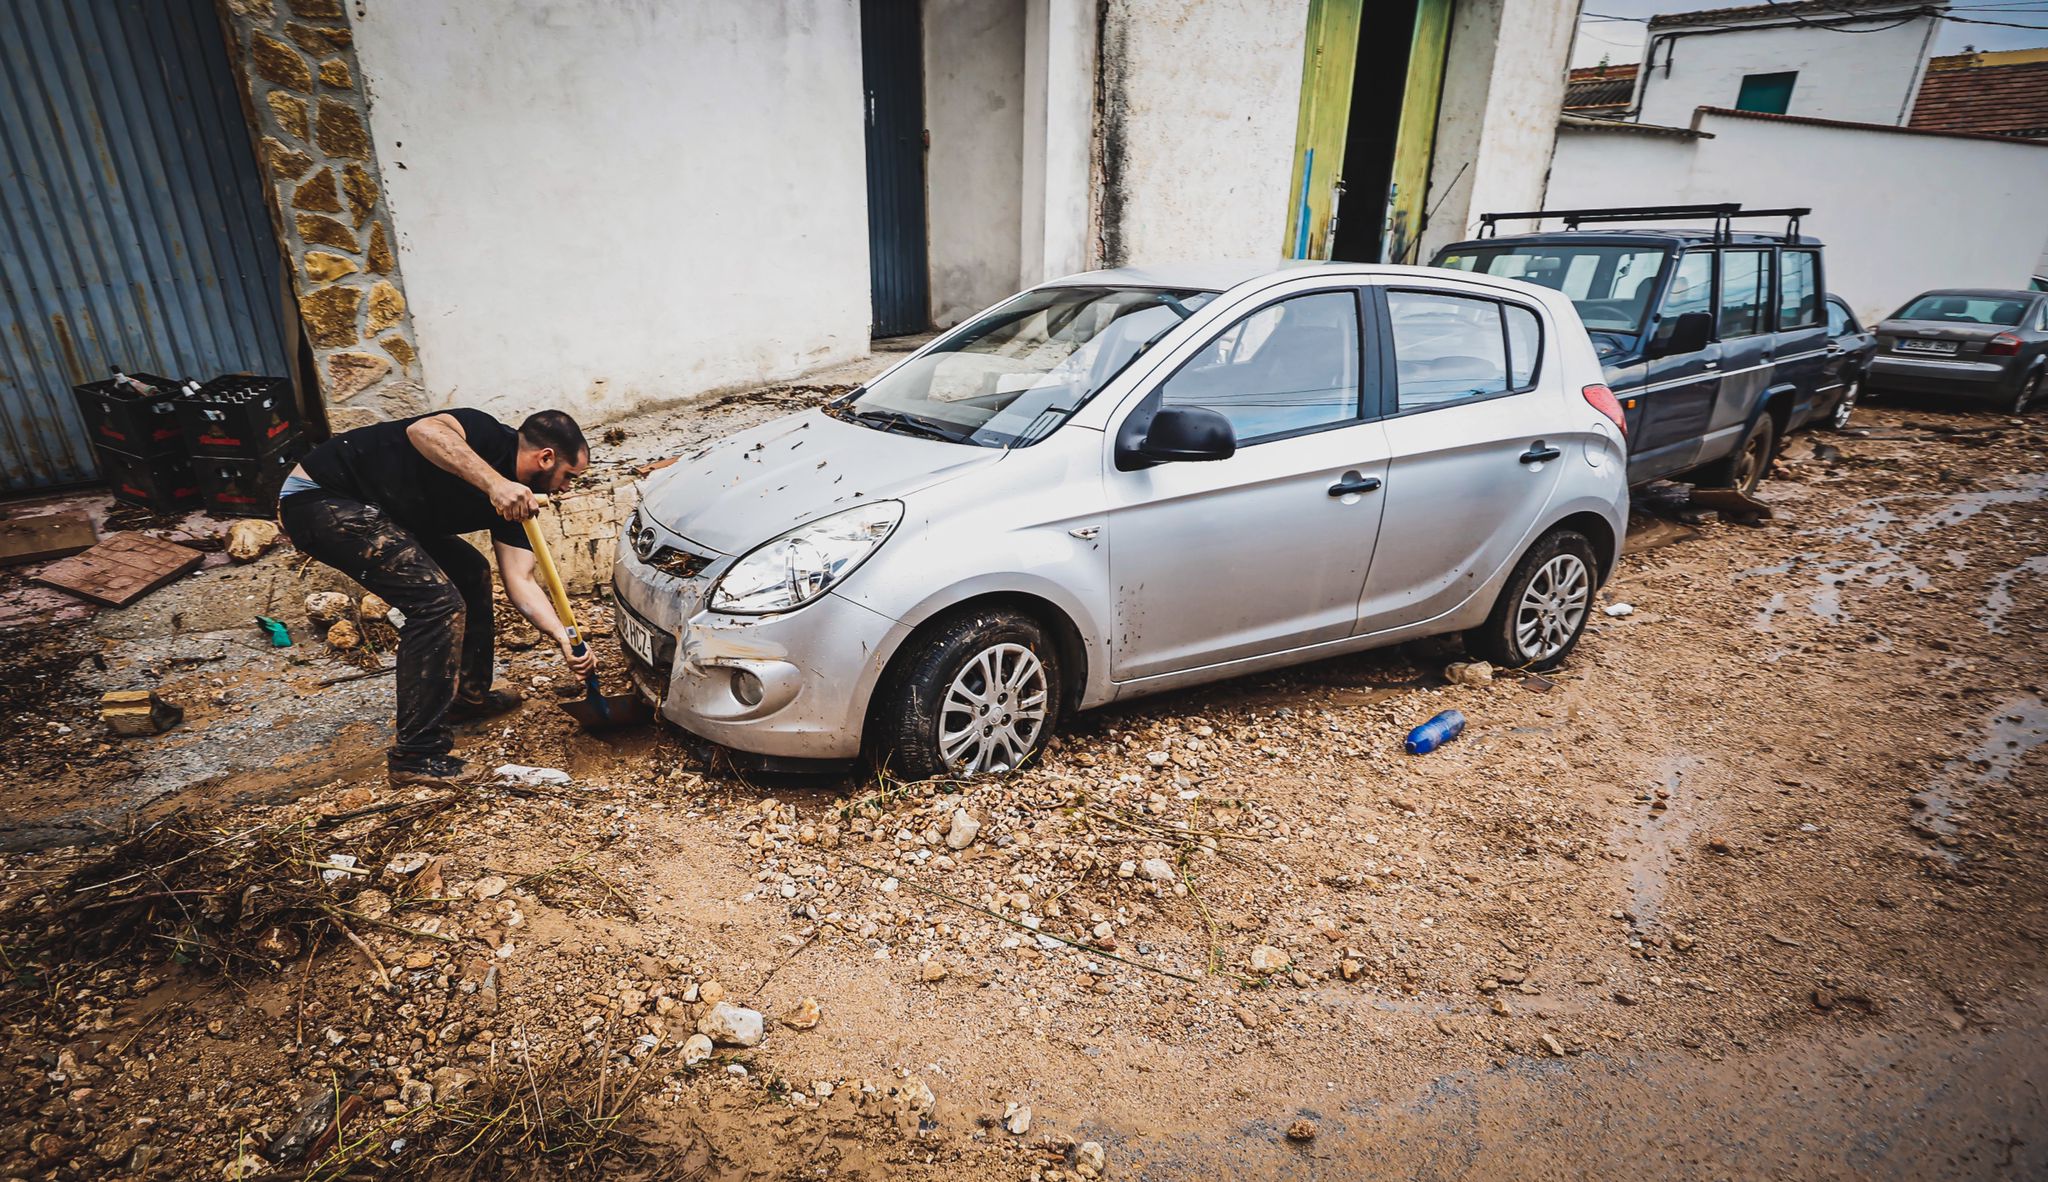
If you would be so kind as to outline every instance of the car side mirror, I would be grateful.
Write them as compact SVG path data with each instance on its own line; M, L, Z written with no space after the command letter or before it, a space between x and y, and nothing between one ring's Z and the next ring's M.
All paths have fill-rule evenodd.
M1118 468L1133 470L1161 463L1212 461L1230 458L1237 450L1234 431L1226 416L1201 406L1161 407L1153 413L1140 438L1127 428L1121 433L1117 450Z
M1711 313L1696 311L1679 314L1674 320L1661 323L1647 350L1647 357L1651 359L1696 352L1706 347L1713 340L1714 320Z

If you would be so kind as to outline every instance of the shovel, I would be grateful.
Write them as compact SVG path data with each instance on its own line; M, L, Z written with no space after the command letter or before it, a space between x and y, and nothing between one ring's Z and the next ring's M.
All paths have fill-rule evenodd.
M644 723L652 717L649 707L637 693L609 696L602 694L597 673L593 670L586 678L586 698L559 703L587 731ZM587 650L558 571L535 516L522 523L542 578L565 630L573 653L581 657ZM535 499L544 506L548 498L541 496Z

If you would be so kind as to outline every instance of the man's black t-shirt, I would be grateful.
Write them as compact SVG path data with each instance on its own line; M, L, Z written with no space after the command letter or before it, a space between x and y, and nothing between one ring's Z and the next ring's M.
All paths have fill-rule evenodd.
M449 535L488 530L496 542L529 549L522 525L504 520L493 508L486 494L462 478L433 464L415 447L405 430L423 416L377 423L342 433L313 449L300 461L307 474L323 491L381 507L394 522L418 534ZM471 449L499 474L513 480L519 433L485 412L467 407L441 412L459 421Z

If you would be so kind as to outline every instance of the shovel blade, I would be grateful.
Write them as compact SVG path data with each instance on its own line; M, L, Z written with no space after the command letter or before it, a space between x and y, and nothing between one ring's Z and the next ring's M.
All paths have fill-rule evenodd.
M560 703L560 707L571 716L586 730L595 731L644 724L652 719L652 710L643 698L636 694L583 698Z

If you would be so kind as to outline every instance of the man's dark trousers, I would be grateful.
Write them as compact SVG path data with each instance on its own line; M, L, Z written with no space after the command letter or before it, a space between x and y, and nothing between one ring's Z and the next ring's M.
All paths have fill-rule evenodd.
M289 495L280 504L280 522L297 549L342 572L395 607L405 616L397 654L397 741L391 750L394 760L448 754L454 744L444 716L459 694L467 700L480 700L488 693L494 673L493 609L489 565L475 547L455 536L420 536L394 522L378 507L316 490Z

